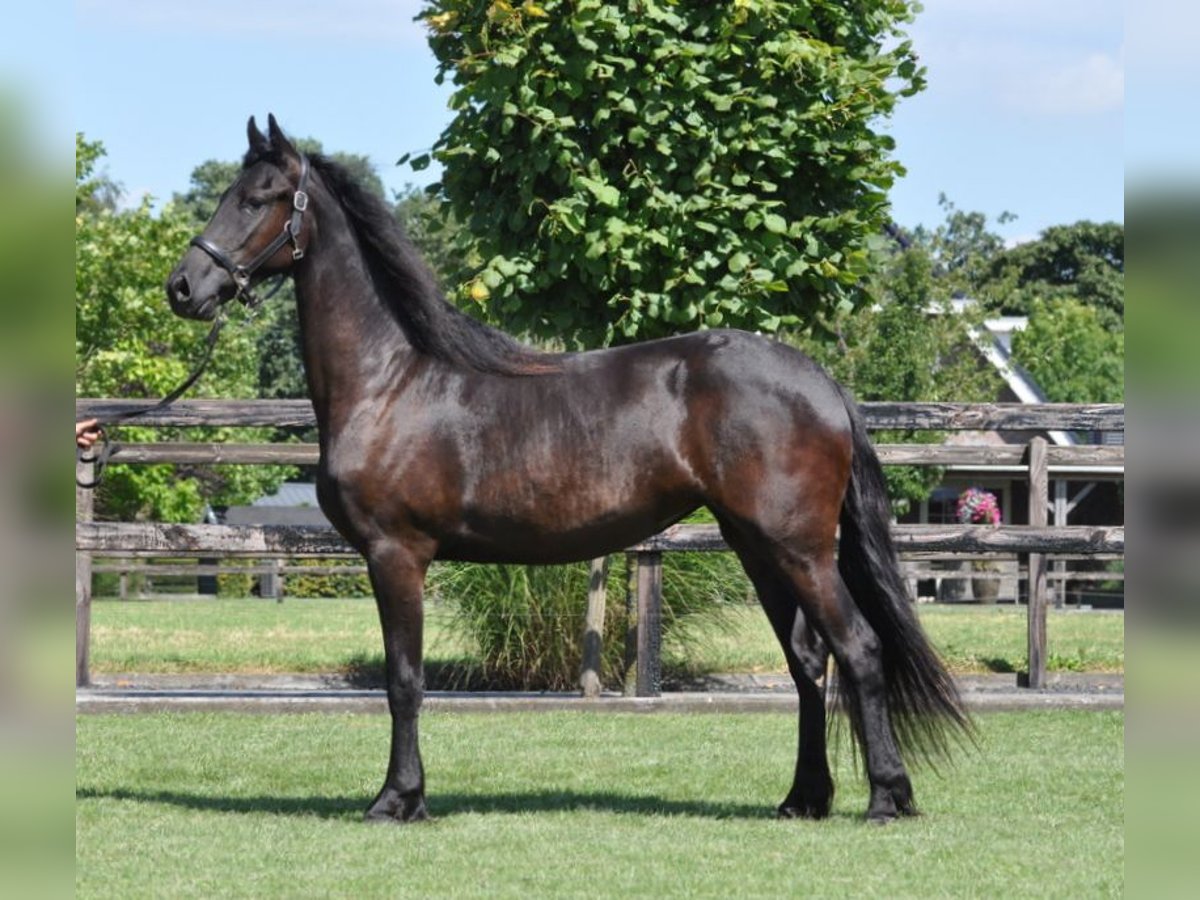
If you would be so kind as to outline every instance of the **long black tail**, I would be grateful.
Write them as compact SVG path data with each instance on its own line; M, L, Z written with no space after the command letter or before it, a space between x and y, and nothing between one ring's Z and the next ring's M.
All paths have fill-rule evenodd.
M840 518L839 570L845 585L881 642L883 667L889 712L896 739L902 752L913 751L928 761L948 756L950 733L971 736L974 731L952 679L921 628L901 574L889 526L891 512L882 468L869 438L862 416L852 396L838 385L852 423L853 454L852 471ZM839 689L854 727L861 737L855 686L847 679L839 679Z

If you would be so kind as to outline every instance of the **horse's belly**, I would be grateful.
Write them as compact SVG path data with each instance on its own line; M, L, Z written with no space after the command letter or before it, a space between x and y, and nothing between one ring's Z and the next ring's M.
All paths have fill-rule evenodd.
M519 516L507 515L494 516L478 513L465 516L461 528L439 541L438 558L480 562L500 562L530 564L553 564L591 559L620 551L649 537L681 519L697 507L696 501L679 499L676 503L656 505L653 509L627 509L584 518L565 515L549 501L538 515Z

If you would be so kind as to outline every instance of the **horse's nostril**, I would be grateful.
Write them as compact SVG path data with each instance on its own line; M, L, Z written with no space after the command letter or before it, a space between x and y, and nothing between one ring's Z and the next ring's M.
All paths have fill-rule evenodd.
M188 281L186 275L180 273L172 280L171 287L177 299L184 300L189 298L190 294Z

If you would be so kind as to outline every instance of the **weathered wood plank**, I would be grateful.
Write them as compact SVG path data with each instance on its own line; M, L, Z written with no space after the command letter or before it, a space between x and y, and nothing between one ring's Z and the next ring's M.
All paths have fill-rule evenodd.
M175 442L123 444L110 460L111 464L254 464L315 465L319 460L319 447L314 444L240 444ZM947 466L1006 466L1024 472L1025 447L1021 445L999 445L961 446L933 444L880 444L875 448L884 465ZM1125 446L1095 445L1048 447L1048 462L1051 467L1090 466L1124 467Z
M350 575L365 575L369 569L364 565L313 566L295 565L284 565L277 567L265 565L198 564L186 563L168 564L162 563L140 564L132 562L126 563L93 563L92 572L99 574L134 573L147 576L176 576L181 577L235 575L259 575L275 572L284 575L336 576ZM1047 571L1047 580L1091 582L1124 581L1124 572L1078 571L1068 569L1061 571ZM923 579L958 577L947 569L922 568L906 566L904 571L905 577ZM996 578L1025 577L1024 570L1018 573L1009 572L992 574L979 572L971 573L970 577ZM595 616L588 615L588 621L600 620L601 608L597 602ZM585 638L585 658L588 643Z
M877 444L876 450L881 462L886 465L945 466L998 466L1009 467L1016 471L1025 471L1025 445L990 445L968 446L932 444ZM1047 462L1052 467L1089 466L1124 467L1125 449L1123 445L1074 445L1047 447Z
M1124 553L1124 526L1015 526L899 525L892 528L897 550L918 552L999 553L1039 552L1044 553Z
M255 464L278 465L316 465L319 460L319 446L315 444L245 444L165 442L122 444L109 460L110 464Z
M1027 686L1032 689L1042 689L1046 682L1046 633L1048 600L1045 556L1039 552L1030 552L1027 557L1028 585L1027 630L1028 663ZM1029 468L1028 485L1029 527L1044 527L1047 523L1049 493L1047 441L1038 435L1030 441L1028 463Z
M208 556L219 555L259 557L357 555L331 527L319 526L188 525L149 523L79 522L76 528L76 549L101 554L128 556ZM1124 526L1024 526L894 525L893 535L899 551L985 554L1031 552L1071 554L1124 553ZM677 525L629 549L633 552L718 551L727 549L715 525Z
M955 572L947 569L905 568L903 572L905 578L910 579L922 580L956 578L964 578L990 580L1026 577L1027 573L1023 568L1017 571L999 572L991 572L971 571L967 573ZM1124 581L1124 574L1120 572L1075 571L1064 570L1062 571L1049 571L1046 576L1048 580L1090 582Z
M311 427L317 423L309 400L262 400L196 399L178 401L162 410L139 417L135 421L137 425L175 427L198 426L252 426ZM76 418L98 418L102 424L119 423L120 417L152 405L156 399L87 399L76 400Z
M369 571L365 565L326 566L278 565L251 565L178 563L174 564L155 563L151 564L105 563L93 565L93 573L129 573L147 576L176 576L180 577L238 575L263 575L268 574L326 576L365 575Z
M1125 431L1124 404L914 403L867 402L860 405L870 429L957 430L1023 430ZM256 426L309 427L316 423L309 400L181 400L163 410L140 417L137 424L170 427L252 425ZM76 401L76 418L96 417L103 423L112 423L122 415L151 405L154 400L99 399L83 398Z
M662 555L658 552L645 552L637 554L637 655L636 692L638 697L658 697L661 693L661 653L662 569Z
M333 528L322 526L273 526L92 522L78 524L76 530L76 548L100 554L119 554L125 556L244 556L270 558L293 556L357 555Z
M601 557L590 561L589 585L583 638L580 683L582 695L587 698L596 698L600 696L602 684L601 677L604 625L606 609L606 588L610 561L609 557Z
M860 404L869 429L960 430L1015 430L1124 431L1124 404L1058 404L982 403L915 403L867 402Z
M93 556L86 552L77 552L75 557L76 617L76 687L86 687L90 685L90 632L92 589ZM92 484L95 478L95 461L84 462L76 460L76 508L77 524L91 524L94 511L94 490L78 486L82 484Z
M638 618L637 585L638 566L636 553L626 551L625 556L626 565L625 600L625 621L624 662L622 674L622 694L627 697L635 697L637 692L637 622Z

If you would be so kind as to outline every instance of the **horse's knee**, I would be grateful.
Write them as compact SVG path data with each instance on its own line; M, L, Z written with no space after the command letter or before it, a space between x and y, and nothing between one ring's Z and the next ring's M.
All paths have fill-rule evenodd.
M390 679L387 688L387 694L390 712L395 716L404 717L416 717L423 701L423 686L418 678L404 678L402 679Z

